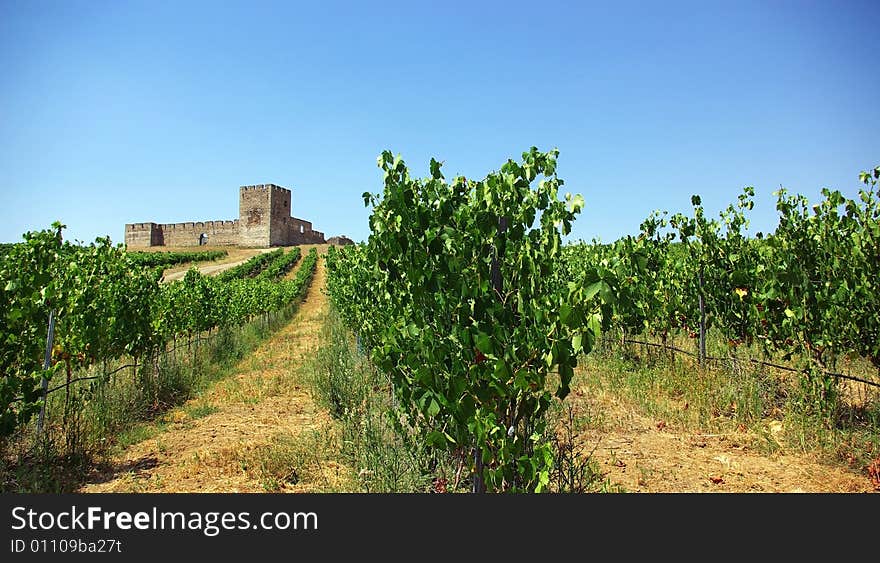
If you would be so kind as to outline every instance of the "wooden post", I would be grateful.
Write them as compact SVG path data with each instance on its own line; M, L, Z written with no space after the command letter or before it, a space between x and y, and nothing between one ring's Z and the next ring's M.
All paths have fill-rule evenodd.
M473 452L474 458L475 468L472 491L474 493L485 493L485 485L483 481L482 474L483 467L481 449L478 444L475 443Z
M704 366L706 359L706 318L704 292L704 276L702 267L701 266L699 276L699 311L700 315L699 334L699 354L698 359L699 365Z
M48 370L51 361L52 349L54 338L55 319L54 309L49 312L48 328L45 351L43 366L43 370ZM37 430L38 436L42 431L45 417L47 394L48 381L43 373L41 380L41 386L43 397L41 408L38 419Z
M49 369L51 361L53 341L54 341L55 315L54 309L50 309L45 353L44 357L43 368L44 372ZM41 377L41 388L43 396L43 400L38 418L37 431L37 435L41 434L44 424L47 398L48 382L44 373ZM60 246L62 242L61 226L59 226L56 233L56 237Z

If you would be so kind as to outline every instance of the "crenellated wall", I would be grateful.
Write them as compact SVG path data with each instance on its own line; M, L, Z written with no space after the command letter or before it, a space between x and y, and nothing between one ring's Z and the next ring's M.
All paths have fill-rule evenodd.
M212 221L159 224L150 222L127 224L125 228L125 242L128 247L169 246L198 246L202 244L217 246L265 247L325 242L323 233L313 230L311 222L291 217L291 190L272 184L240 186L239 219L228 221Z
M160 225L165 246L198 246L202 244L215 246L220 245L233 245L237 243L238 237L238 221L207 221L203 222L190 222Z
M229 221L217 221L189 222L168 224L140 223L126 225L125 238L126 246L131 247L166 246L184 247L205 245L218 246L231 246L238 245L239 236L237 219Z
M125 242L128 247L139 247L160 246L164 244L161 228L155 223L150 222L146 223L125 224Z

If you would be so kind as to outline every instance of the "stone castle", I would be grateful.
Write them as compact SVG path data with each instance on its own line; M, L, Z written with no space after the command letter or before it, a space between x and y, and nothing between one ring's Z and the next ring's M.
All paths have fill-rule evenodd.
M178 247L209 245L215 246L266 247L325 243L324 233L312 229L312 223L291 216L291 190L272 184L241 186L239 202L240 208L239 219L233 220L159 224L151 222L125 224L125 243L127 247L173 246Z

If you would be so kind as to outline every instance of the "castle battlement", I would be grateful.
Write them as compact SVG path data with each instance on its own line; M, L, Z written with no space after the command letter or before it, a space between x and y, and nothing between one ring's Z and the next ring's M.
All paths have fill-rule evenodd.
M125 231L148 230L153 228L158 224L150 222L146 222L145 223L141 223L125 224Z
M312 229L312 222L291 217L291 190L271 183L240 186L239 207L239 219L231 220L193 221L163 224L151 222L125 224L125 244L130 247L167 246L198 246L202 245L259 247L284 246L308 243L325 243L323 233Z
M139 230L154 227L158 227L164 230L186 229L197 228L217 228L232 227L238 224L238 219L234 220L216 220L187 222L162 224L152 223L139 223L126 225L127 231L132 229Z
M274 184L261 184L257 185L248 185L240 187L240 191L271 191L290 192L290 190Z

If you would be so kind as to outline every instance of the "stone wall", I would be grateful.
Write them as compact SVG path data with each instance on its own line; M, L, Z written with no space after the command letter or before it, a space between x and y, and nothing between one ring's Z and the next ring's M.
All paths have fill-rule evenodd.
M340 246L353 245L355 244L353 240L344 235L337 236L331 237L326 240L327 244Z
M125 240L126 246L130 248L154 246L193 247L203 244L214 246L233 246L238 244L239 235L238 221L206 221L202 222L189 222L170 224L142 223L126 225Z
M125 243L127 247L143 247L156 246L164 244L162 237L161 229L156 223L149 222L145 223L125 224Z
M313 229L311 222L293 217L287 218L287 236L288 244L320 244L325 242L323 233Z
M239 246L248 247L264 247L269 246L270 225L270 191L265 189L263 185L240 186Z
M199 246L204 237L204 244L213 246L234 245L238 239L238 221L206 221L204 222L190 222L160 225L164 241L164 245L177 247L194 246Z

